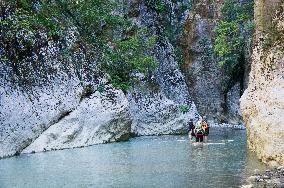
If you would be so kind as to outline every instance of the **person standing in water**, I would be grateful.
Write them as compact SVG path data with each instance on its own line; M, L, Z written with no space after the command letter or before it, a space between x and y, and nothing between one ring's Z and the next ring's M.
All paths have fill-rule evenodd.
M204 134L205 133L203 129L202 128L202 121L200 120L196 123L195 132L194 130L196 138L196 143L199 144L203 144L203 140Z
M189 136L189 139L192 140L195 136L194 130L195 128L193 121L193 119L190 119L189 124L189 134L188 132Z
M209 126L206 120L206 119L205 115L202 120L202 128L204 131L204 142L208 142L209 128Z

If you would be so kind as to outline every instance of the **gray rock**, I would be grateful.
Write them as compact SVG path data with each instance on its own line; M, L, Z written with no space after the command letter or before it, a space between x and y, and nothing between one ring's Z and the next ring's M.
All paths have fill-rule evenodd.
M201 0L199 1L193 1L191 10L186 17L184 38L182 40L182 45L184 45L185 61L182 67L185 78L189 88L190 93L195 103L200 114L206 115L208 119L217 121L219 123L228 122L226 123L240 124L242 123L242 119L240 115L239 104L241 90L239 82L237 83L229 85L230 81L230 75L220 66L218 64L217 60L214 55L214 47L213 43L215 38L214 29L220 18L221 14L220 10L224 1L215 1Z
M133 89L128 92L128 96L131 114L133 118L133 124L131 132L136 135L148 135L171 134L183 134L188 132L188 123L191 118L195 119L199 117L196 107L189 94L187 85L178 64L174 49L171 42L177 40L173 38L169 38L166 34L166 27L170 27L174 30L171 32L176 32L177 29L184 24L184 15L178 15L177 12L181 12L181 8L189 5L189 1L178 1L164 0L163 5L171 10L171 14L161 14L149 7L146 2L147 1L130 1L130 9L131 15L134 22L141 27L148 27L148 35L152 36L153 35L159 36L153 52L148 52L155 55L158 63L158 69L152 74L150 79L147 80L144 75L136 74L139 83L133 85ZM181 108L181 106L187 109L184 112Z
M284 77L284 68L283 63L284 59L283 50L283 40L273 41L273 45L266 48L263 44L263 40L274 40L273 37L265 39L262 37L266 35L264 28L269 30L271 25L277 25L276 32L282 35L283 31L283 27L277 27L284 23L283 15L283 11L276 13L281 7L281 1L279 0L268 2L260 0L255 0L255 15L257 15L255 21L257 38L256 39L256 44L253 51L251 69L249 77L248 87L241 98L240 102L241 109L247 128L248 147L254 150L259 159L271 166L278 166L284 164L284 137L283 133L284 129ZM272 23L271 17L275 17L275 22ZM274 14L266 14L266 12L270 12Z
M267 169L264 173L257 175L252 176L248 178L248 181L253 184L252 185L253 187L262 188L277 188L281 187L284 182L284 175L280 175L278 169L281 169L281 167L277 167L279 168L269 169ZM255 178L256 176L255 181L252 181L254 176Z
M13 55L19 55L17 63L2 58L4 53L3 49L7 50L0 41L0 55L1 59L0 68L0 158L10 156L21 153L25 149L30 152L81 146L124 139L127 139L130 131L130 121L128 109L125 105L126 98L120 91L116 91L108 85L110 91L106 91L107 97L97 95L92 95L100 85L106 85L106 76L97 69L97 62L89 60L86 56L84 45L80 45L80 37L76 27L71 27L65 30L60 40L54 40L48 36L46 32L39 30L38 35L33 41L34 48L27 52ZM114 94L114 101L108 103L105 107L109 108L108 120L104 122L95 121L94 118L99 116L102 111L91 109L94 107L99 107L103 110L107 110L97 101L107 98L112 99L112 94ZM72 53L67 55L64 53L72 48ZM88 118L84 121L90 120L89 124L83 122L83 118ZM81 136L83 137L81 143L77 140ZM65 121L67 117L73 117L71 120ZM100 131L102 135L99 138L98 134ZM26 148L33 143L30 149ZM62 123L63 120L69 127ZM21 46L15 46L16 50ZM119 110L119 102L122 102ZM44 135L50 130L50 134ZM87 129L90 133L86 133Z
M0 158L3 157L13 155L19 153L44 131L50 126L58 121L79 105L80 99L80 93L83 89L78 83L75 78L73 80L64 79L54 81L50 80L51 85L47 85L44 87L39 87L35 88L31 91L23 91L18 88L14 89L7 81L4 88L0 88L1 101L0 116L1 121L0 134Z
M88 146L95 144L112 142L117 141L123 141L128 139L130 134L131 122L132 122L128 108L129 107L128 102L122 91L112 89L108 89L104 94L96 92L88 98L83 100L78 107L67 116L59 122L51 126L44 132L30 145L21 153L27 153L44 151L77 147ZM111 98L107 95L112 95L112 98Z
M254 176L250 176L247 180L249 180L247 181L251 183L256 181L257 180L257 176L253 175Z
M271 177L267 175L262 176L263 179L271 179Z

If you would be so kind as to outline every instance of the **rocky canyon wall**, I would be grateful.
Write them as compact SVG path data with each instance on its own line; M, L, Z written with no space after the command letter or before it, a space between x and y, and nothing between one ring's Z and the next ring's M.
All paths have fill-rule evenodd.
M126 94L110 85L107 75L98 68L99 62L91 61L86 55L90 50L82 43L77 26L71 24L63 33L64 38L56 39L50 38L46 30L40 30L35 34L20 28L12 46L6 37L5 41L1 31L0 54L1 58L0 69L0 158L22 153L27 153L87 146L100 143L106 143L116 141L127 140L131 134L140 135L179 134L187 132L187 123L190 118L198 118L198 114L194 103L189 94L185 80L179 68L173 48L168 37L164 35L165 29L165 23L171 23L173 27L182 20L173 14L189 1L180 1L176 2L166 1L167 11L171 11L170 17L164 18L159 5L152 7L150 2L133 0L126 3L124 13L132 17L134 23L143 28L148 28L150 35L157 35L158 39L153 52L158 62L158 67L151 76L151 83L145 80L145 75L139 73L132 74L139 80L139 84L135 84ZM13 7L8 7L1 9L1 17L9 18L9 15L13 15ZM67 17L64 21L69 22Z
M248 87L245 91L241 99L241 109L247 128L248 146L257 153L258 157L263 161L271 165L284 164L284 79L284 72L283 35L284 27L283 2L279 0L272 1L256 0L255 5L256 43L255 47L253 51L251 71L249 75L249 80Z
M128 102L122 91L117 90L108 84L104 74L95 71L95 69L90 70L87 66L95 66L96 62L90 62L86 59L82 48L77 48L69 59L63 59L62 54L60 52L62 48L71 48L75 46L78 41L76 27L71 30L66 32L64 40L59 43L48 38L46 32L40 32L42 38L35 39L34 44L35 48L31 52L32 56L27 52L22 52L21 60L17 64L7 59L1 58L0 73L1 78L0 85L0 158L21 153L27 147L26 151L32 152L85 146L100 143L128 139L132 120L131 121ZM0 55L4 57L5 44L2 40ZM21 50L21 42L25 36L21 36L18 40L19 45L14 48ZM103 91L99 91L101 86L103 86Z
M184 50L184 62L181 66L190 92L199 112L204 115L209 119L219 122L241 123L242 121L241 115L239 109L239 100L241 93L241 78L228 87L226 86L231 80L230 75L225 71L224 67L220 66L214 54L214 41L216 37L214 31L214 30L222 16L221 13L221 9L224 1L221 0L217 1L202 0L200 1L192 1L192 6L191 10L187 16L184 26L184 36L180 39L180 44Z
M132 120L130 114L128 101L124 93L120 90L115 89L107 80L107 76L98 69L96 61L91 61L87 57L86 52L86 48L80 39L80 34L77 27L74 24L64 30L61 38L53 39L46 30L42 28L33 33L29 31L23 26L18 28L15 38L3 34L4 25L2 21L1 26L0 58L1 59L0 68L0 158L20 154L24 149L24 152L34 152L86 146L94 144L125 140L129 138ZM1 20L13 20L15 25L8 25L12 27L18 27L20 20L15 15L13 18L14 11L12 6L7 5L1 8ZM67 17L64 21L68 21Z
M50 38L48 32L39 30L35 35L19 28L12 46L1 34L0 53L1 57L0 72L1 79L0 84L0 158L16 154L86 146L99 143L126 140L132 135L182 134L187 132L187 122L192 118L196 120L200 117L199 113L207 116L209 120L239 124L242 120L239 109L239 100L242 89L242 79L234 80L233 84L227 85L232 79L218 63L213 51L214 39L214 29L221 17L221 8L224 0L215 1L203 0L199 1L177 0L132 0L122 1L118 0L121 6L113 14L119 14L129 17L133 25L141 30L146 30L144 38L155 36L156 40L153 51L144 52L154 56L157 62L157 68L148 75L138 72L133 72L131 76L135 81L127 91L123 92L110 84L108 75L102 71L100 64L95 58L90 60L86 54L90 52L96 55L96 51L85 46L80 37L79 26L70 21L67 13L61 21L71 23L63 32L63 38L57 39ZM1 16L7 16L12 13L8 6L8 10L2 9ZM121 31L115 31L117 39L122 36ZM183 61L180 57L181 52L183 56ZM6 59L7 53L10 58Z
M154 2L154 1L145 0L136 1L130 1L129 9L134 23L135 22L142 28L148 28L148 35L154 35L158 37L154 53L158 63L158 69L152 74L150 83L145 79L143 75L138 76L141 84L134 85L133 89L128 92L128 97L130 104L130 108L133 119L132 133L136 135L178 134L183 133L187 133L187 124L190 118L197 119L199 115L193 101L189 94L188 88L184 78L178 65L177 58L175 54L174 48L167 32L175 32L179 26L182 27L184 14L189 8L189 1L173 1L167 0Z

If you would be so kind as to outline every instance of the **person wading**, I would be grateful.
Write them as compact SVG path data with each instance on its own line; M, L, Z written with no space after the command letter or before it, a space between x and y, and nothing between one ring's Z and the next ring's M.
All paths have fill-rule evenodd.
M193 119L190 119L189 124L189 133L188 133L190 141L191 140L193 140L195 136L195 132L194 131L195 127L193 121Z
M196 142L198 144L203 144L204 130L202 128L202 121L199 120L196 124L195 130Z
M209 126L206 120L206 117L203 117L202 122L202 128L204 131L204 142L208 142L209 128Z

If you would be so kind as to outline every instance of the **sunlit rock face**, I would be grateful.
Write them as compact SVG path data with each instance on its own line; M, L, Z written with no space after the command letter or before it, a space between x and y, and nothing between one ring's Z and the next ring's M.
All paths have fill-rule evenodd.
M131 124L131 120L128 107L128 102L122 91L116 90L109 86L105 86L105 90L102 94L97 91L86 98L82 98L83 89L76 80L63 80L57 82L61 84L57 86L55 82L51 82L52 86L33 88L32 94L18 89L9 90L6 83L5 91L1 90L1 108L0 113L1 119L0 136L1 140L0 149L0 157L10 156L21 152L26 146L25 152L35 152L48 150L88 146L94 144L125 140L129 138Z
M217 1L201 0L199 1L193 1L191 10L187 16L184 26L184 35L179 44L184 47L184 64L182 64L182 70L184 75L191 95L200 114L208 116L207 118L218 122L222 122L238 124L243 122L239 112L239 100L241 93L242 77L238 80L233 80L223 67L218 64L213 48L215 36L214 31L219 19L221 18L221 8L223 4L223 0Z
M150 80L146 79L144 75L136 75L139 80L139 84L134 85L132 89L128 93L128 97L130 105L130 109L133 119L133 124L131 130L132 134L137 135L179 134L188 132L188 123L191 118L195 119L199 117L195 105L190 96L188 90L184 77L181 72L177 61L173 46L171 43L172 41L167 34L169 28L173 28L172 32L183 24L187 8L182 11L183 8L189 6L189 1L173 1L167 0L163 1L164 8L160 10L156 7L151 6L146 3L150 1L136 1L130 1L130 12L129 14L136 23L141 27L147 27L149 36L156 35L158 38L154 52L149 52L154 54L157 60L158 66L157 70L152 74Z
M82 88L73 81L66 78L57 80L58 85L49 85L33 87L31 89L19 88L15 88L15 86L5 80L1 79L1 87L0 100L1 98L0 107L0 119L1 123L0 130L0 157L10 156L19 153L52 124L71 111L79 104L80 97L79 95ZM55 83L50 80L50 84Z
M32 42L34 47L29 49L23 48L23 42L27 36L25 35L19 35L14 46L6 46L1 40L0 45L0 55L1 59L0 68L0 158L10 156L21 153L25 148L32 144L25 152L34 151L41 151L51 149L58 149L91 145L91 144L123 140L128 139L131 121L129 117L128 103L126 98L122 91L116 90L107 84L106 76L96 68L98 63L89 60L86 56L85 49L80 43L79 34L76 27L71 27L65 31L61 40L54 40L47 35L45 31L39 31L38 35ZM18 58L16 63L1 57L5 53L10 53L11 56ZM64 49L72 50L72 54L64 54ZM7 10L3 10L3 14L11 14ZM100 119L101 115L105 115L105 119ZM97 94L99 90L102 94Z
M18 75L13 71L11 62L5 62L0 65L1 69L0 116L0 157L10 156L21 152L23 149L32 144L25 152L34 151L41 151L51 149L58 149L92 145L92 144L124 140L128 139L130 129L131 121L128 108L128 103L126 98L122 91L116 90L107 85L103 75L98 72L88 72L85 68L77 69L67 64L71 63L67 61L63 62L59 60L59 53L50 46L46 46L43 50L45 54L38 54L42 57L51 57L41 61L40 67L33 67L31 62L27 59L23 60L22 64L16 70L23 71L27 70L33 74L29 75ZM104 86L102 94L98 94L98 88L102 85ZM97 77L89 77L91 74L97 74ZM77 71L82 71L79 78ZM47 72L52 69L51 73Z
M271 165L284 164L284 81L284 67L283 38L278 38L269 45L266 42L268 37L276 37L266 32L271 25L273 17L266 12L275 12L280 6L280 1L276 1L270 2L269 6L262 6L266 1L256 1L255 11L256 19L257 44L253 52L252 65L250 74L248 87L241 99L241 108L247 127L248 144L251 149L255 151L261 160ZM283 25L284 21L283 16L283 12L280 11L274 19L276 26L277 33L281 36L283 32ZM265 19L267 23L263 23Z
M87 98L83 99L77 107L66 117L51 126L44 132L30 145L22 153L26 153L44 151L59 149L79 147L87 146L95 144L128 140L130 132L131 120L128 108L128 102L122 91L116 90L110 87L106 89L105 93L96 92Z

